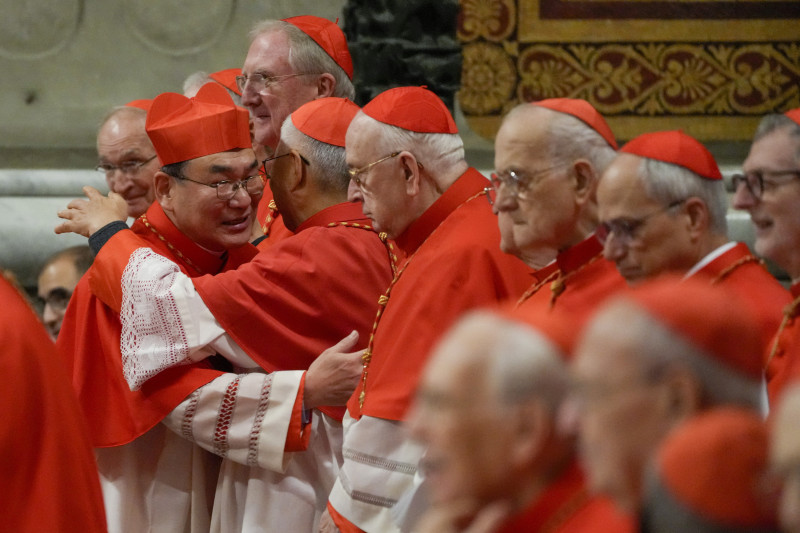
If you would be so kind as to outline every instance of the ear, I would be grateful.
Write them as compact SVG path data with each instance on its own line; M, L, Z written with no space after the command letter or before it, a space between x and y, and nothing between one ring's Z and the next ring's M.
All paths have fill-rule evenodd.
M517 409L512 409L516 418L511 422L514 426L513 440L508 458L515 467L522 467L537 460L545 448L548 441L554 433L555 429L553 418L543 402L535 400L531 400L521 404Z
M592 199L595 193L598 176L596 170L590 162L584 159L578 159L572 165L572 169L575 186L575 192L576 202L580 205L584 205Z
M291 149L290 152L291 154L290 158L293 170L292 174L287 177L286 186L288 191L295 192L305 187L308 183L307 166L303 161L301 156L297 150Z
M710 225L710 213L707 205L700 199L696 197L691 197L685 201L683 208L688 217L688 228L690 235L697 237L705 233Z
M174 189L177 185L175 179L160 170L154 175L154 188L155 198L165 211L172 212L174 211L174 204L173 193Z
M703 395L701 383L689 372L684 368L669 369L664 377L664 412L674 421L679 421L689 417L700 409L703 405Z
M329 73L324 73L318 76L317 83L317 98L327 97L332 96L335 89L336 83L335 79L333 75Z
M419 194L421 189L421 167L418 163L414 155L409 152L405 151L398 156L403 176L406 181L406 193L410 196L415 196Z

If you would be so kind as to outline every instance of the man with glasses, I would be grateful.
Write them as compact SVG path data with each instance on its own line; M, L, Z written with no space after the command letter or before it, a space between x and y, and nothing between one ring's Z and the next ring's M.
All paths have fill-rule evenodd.
M679 130L643 134L627 143L603 175L598 188L599 215L601 222L598 234L603 242L605 257L615 262L621 274L631 285L667 272L703 279L714 285L728 286L750 306L758 320L756 324L766 345L778 329L782 310L789 300L789 294L750 251L746 244L729 241L727 235L727 199L722 176L712 155L702 144ZM771 382L772 376L768 369L766 378ZM768 368L766 356L762 363Z
M264 149L267 155L275 155L283 122L290 113L311 100L331 96L353 99L355 92L352 84L353 66L344 33L334 22L316 16L298 16L280 20L266 20L258 23L250 33L251 43L237 82L242 98L242 105L248 109L252 120L254 145L259 153ZM259 205L257 217L260 227L255 233L263 232L268 238L258 243L261 249L289 235L282 223L268 190Z
M766 115L758 126L749 154L743 164L743 176L735 177L736 190L733 201L734 208L748 211L756 231L755 252L773 261L784 270L792 280L791 293L795 299L792 305L778 314L780 330L767 349L766 376L769 382L770 400L775 402L790 376L786 369L800 358L799 322L795 319L800 313L798 301L800 297L800 108L781 114Z
M145 130L145 122L149 101L140 100L112 110L102 123L97 136L97 148L99 160L97 170L104 173L109 189L123 197L127 205L127 213L129 217L137 217L144 213L154 200L153 179L160 166L154 148Z
M605 120L587 101L576 99L558 98L523 104L513 109L504 119L495 141L495 174L491 180L496 193L494 205L502 238L501 250L515 255L537 270L533 282L519 301L520 308L559 309L570 313L577 328L605 297L623 287L624 283L612 265L601 257L602 247L594 235L597 222L595 192L597 179L616 154L616 142Z
M448 109L437 95L421 87L398 87L379 94L355 116L346 134L346 157L352 183L350 200L361 200L363 212L378 229L394 239L405 259L378 304L368 346L363 355L363 371L358 387L348 403L343 448L344 462L330 497L329 510L334 523L344 531L398 531L391 514L395 501L412 487L421 448L410 441L402 422L427 356L438 336L464 311L519 296L529 280L529 269L520 261L499 251L499 234L486 197L487 180L465 162L463 143Z
M74 290L82 276L91 266L94 256L90 248L85 245L80 245L61 250L48 258L45 262L39 274L37 286L38 297L42 305L42 320L53 342L57 339L68 303Z
M165 423L179 434L224 458L211 524L220 531L249 531L266 527L278 531L314 531L341 459L341 408L325 407L343 405L353 390L360 371L360 353L340 353L355 346L360 332L365 346L379 296L391 280L395 259L392 245L369 226L358 205L346 201L347 177L344 154L344 134L358 107L347 99L325 98L308 103L291 114L283 125L278 155L264 162L270 185L288 226L295 234L257 256L235 272L192 279L175 272L174 265L152 254L142 256L132 232L121 232L105 244L97 266L98 276L117 288L122 277L122 309L128 309L121 323L136 341L122 347L127 379L133 389L157 390L167 375L217 352L225 356L239 369L263 369L273 374L226 374L197 390L167 416ZM183 168L164 168L176 177L180 186L198 188L208 183L191 184ZM238 188L249 189L249 178L227 187L236 196ZM316 356L343 337L331 357ZM160 316L151 317L153 308L163 310ZM217 181L216 193L223 193ZM283 453L306 450L303 454Z

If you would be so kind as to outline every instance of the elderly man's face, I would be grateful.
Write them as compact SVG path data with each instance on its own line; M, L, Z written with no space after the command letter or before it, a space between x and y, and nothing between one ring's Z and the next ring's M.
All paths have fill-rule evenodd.
M419 387L416 403L409 418L412 436L427 448L420 467L430 488L434 503L444 503L465 499L482 504L497 499L508 489L511 464L502 458L511 448L508 418L489 385L484 369L485 365L476 354L486 347L486 336L468 335L460 339L451 339L439 348L428 365Z
M779 516L783 531L794 533L800 533L800 423L800 386L794 385L785 392L776 411L772 433L770 458L771 468L782 483Z
M638 312L630 306L617 306L603 312L592 322L577 349L573 367L575 387L570 403L577 407L579 450L592 490L610 496L622 507L633 511L638 507L641 496L641 478L646 462L673 422L667 415L663 392L658 380L646 376L641 361L641 343L634 338L643 332L620 330L620 324L631 324Z
M376 230L387 233L390 238L395 238L403 232L414 216L409 212L411 199L407 194L403 169L398 156L388 157L394 152L386 153L376 146L375 138L382 133L373 124L362 122L357 117L347 130L346 139L346 161L349 169L365 169L357 175L362 186L348 188L349 201L362 201L362 210L365 216L371 220Z
M800 276L800 181L798 173L800 169L800 140L789 135L790 128L780 128L753 143L742 170L746 173L759 173L763 175L764 189L760 200L749 193L744 185L740 185L734 197L733 204L735 208L749 211L756 233L755 250L760 254L774 261L780 266L788 271L793 278Z
M171 178L170 198L159 198L165 210L179 229L194 242L209 250L219 252L247 243L259 199L263 190L263 182L259 176L258 163L251 148L212 154L191 160L185 166L182 174L186 178L206 184L217 183L224 180L239 184L246 178L254 176L249 194L244 186L237 188L232 197L226 200L219 198L214 188L184 180Z
M81 276L75 266L74 260L68 257L60 257L43 269L38 278L38 297L44 304L42 315L42 319L47 330L54 341L58 336L65 313L67 304L72 293L79 281Z
M600 180L597 193L599 222L608 223L613 227L626 229L613 231L606 240L604 250L605 257L615 263L621 275L630 283L641 281L669 271L687 271L695 262L694 253L684 217L680 216L683 208L680 204L670 208L659 203L648 196L643 183L639 178L639 170L642 159L636 156L622 153L618 156L606 170Z
M159 167L159 162L152 144L146 133L144 116L133 110L123 110L114 115L101 127L97 137L97 148L99 159L99 164L113 169L106 172L106 180L110 190L119 194L126 200L129 217L137 217L145 212L154 199L153 178Z
M553 161L548 154L549 146L547 134L548 127L547 116L537 121L531 118L532 111L505 120L495 139L495 168L498 176L508 179L512 174L520 179L519 194L513 194L505 184L499 188L494 206L501 235L501 249L525 260L534 257L541 263L546 263L555 258L559 250L569 245L574 234L577 221L575 182L570 178L571 166ZM539 114L544 114L545 110L539 110ZM538 264L531 266L540 267L544 265Z
M283 31L272 31L261 35L252 42L242 69L242 75L249 77L260 74L266 77L283 77L275 80L267 86L248 81L242 93L242 103L250 112L252 121L254 142L275 149L279 140L282 123L295 109L317 97L316 82L319 77L312 74L297 75L289 63L290 44L287 37Z

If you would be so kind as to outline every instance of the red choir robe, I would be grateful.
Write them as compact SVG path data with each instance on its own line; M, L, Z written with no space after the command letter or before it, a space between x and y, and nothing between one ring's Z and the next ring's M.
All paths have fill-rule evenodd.
M208 276L194 280L195 287L206 305L223 328L252 359L267 371L306 369L321 352L335 344L355 329L361 334L356 350L366 347L379 299L392 279L395 256L392 243L383 241L371 228L369 219L363 217L360 204L346 202L323 209L309 218L298 227L295 235L276 244L266 253L259 254L253 261L236 272L214 277ZM341 420L344 408L322 408L325 413Z
M783 356L767 361L771 350L771 341L775 336L783 316L782 310L791 300L791 295L766 269L757 257L752 254L745 243L737 243L735 247L725 252L700 269L693 277L707 276L712 283L725 287L741 297L742 301L748 303L758 319L757 326L761 332L765 348L763 362L770 400L774 399L774 390L779 387L770 385L776 378L785 364Z
M470 168L432 205L397 238L396 243L406 258L405 268L390 290L390 296L379 313L380 319L374 338L365 388L363 378L348 404L348 414L353 420L353 426L360 424L362 416L389 421L402 421L414 393L419 376L437 339L465 312L471 309L495 305L510 298L518 298L529 283L531 269L516 257L503 253L499 248L500 237L497 221L483 192L488 182L477 170ZM351 496L335 497L336 492L343 496L346 490L341 472L328 506L331 516L342 532L357 531L351 511L340 506L359 505ZM354 433L346 425L344 434L345 468L348 464L348 449L353 443L359 449L352 453L386 457L378 444L373 454L366 442L350 443L347 438ZM404 439L396 430L393 437L397 443ZM359 400L363 391L363 409Z
M781 315L781 323L775 336L767 346L767 352L768 362L767 367L768 393L770 404L773 408L780 402L780 397L787 385L799 383L800 375L800 319L800 283L794 283L791 287L791 294L795 299L783 308Z
M0 499L0 510L4 531L99 533L106 531L104 508L97 470L83 417L72 390L67 373L57 357L55 348L34 312L13 286L0 276L0 343L3 347L0 369L7 382L3 384L4 412L0 433L0 451L4 457L0 469L0 485L3 495Z
M636 529L634 520L617 509L611 501L603 497L593 496L587 493L584 474L574 462L521 512L505 521L494 533L633 533Z
M564 316L569 316L576 329L576 334L602 302L613 294L627 287L625 280L618 272L614 263L602 257L603 247L593 234L582 241L559 253L554 263L536 272L536 281L527 291L516 307L523 313L528 309L558 309Z
M96 447L111 447L127 444L150 430L192 392L221 374L206 361L192 365L173 368L157 376L139 391L131 391L123 376L120 343L121 326L118 301L110 301L109 292L120 296L119 278L115 283L99 283L97 270L93 265L80 281L71 298L57 342L59 352L65 361L89 427L92 444ZM175 227L158 203L153 203L143 217L136 220L132 228L141 246L147 246L177 264L185 274L192 277L234 269L257 255L257 249L249 244L230 250L222 257L211 254L198 246ZM112 253L104 248L100 253Z

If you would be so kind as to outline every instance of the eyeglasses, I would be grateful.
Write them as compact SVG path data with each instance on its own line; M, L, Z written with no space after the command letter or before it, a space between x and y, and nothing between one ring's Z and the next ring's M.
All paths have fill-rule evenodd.
M800 170L779 170L777 171L754 171L743 174L737 174L731 177L734 188L734 191L738 191L740 184L744 184L749 192L754 198L759 199L762 197L766 183L766 188L775 187L789 182L787 181L776 181L768 176L792 176L795 178L800 178Z
M537 180L536 177L541 176L545 176L552 171L562 167L568 166L571 163L561 163L550 167L536 171L527 175L524 175L515 171L508 171L504 173L492 173L490 179L493 188L495 192L495 198L502 184L513 197L524 200L528 199L528 193L532 185L543 178ZM490 202L494 203L494 198L490 198Z
M262 195L265 184L261 176L251 176L236 182L224 180L208 184L188 178L182 175L174 176L177 179L188 181L208 187L214 188L219 199L225 201L231 200L235 196L237 189L242 188L248 195L258 196Z
M359 175L364 173L376 165L382 162L387 160L398 156L402 151L395 151L390 154L364 166L360 168L354 169L348 169L347 172L351 180L355 182L357 186L363 190L364 186L364 180L360 179Z
M628 245L635 240L636 232L650 219L660 214L668 211L684 203L686 199L674 201L671 203L638 219L624 218L614 219L600 224L594 233L602 245L604 245L612 233L621 244Z
M271 175L266 168L266 163L292 154L293 152L290 151L281 155L272 157L273 158L268 158L262 161L263 172L267 179L271 179ZM310 166L310 162L301 154L297 153L297 154L305 165Z
M126 161L117 166L103 163L99 164L95 170L105 173L106 177L110 178L118 170L127 175L134 175L140 171L142 167L157 157L155 155L145 160L132 160Z
M236 85L243 94L248 83L252 84L255 91L261 94L273 87L279 82L294 77L309 75L314 75L317 73L299 73L276 76L269 76L265 74L256 72L249 76L245 75L236 76Z
M54 310L59 312L64 311L67 307L72 294L72 293L65 288L61 287L57 287L48 292L48 294L43 298L38 298L39 302L42 307L49 306Z

